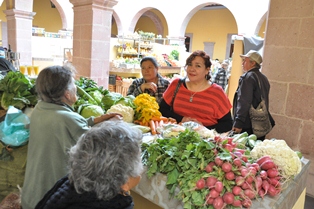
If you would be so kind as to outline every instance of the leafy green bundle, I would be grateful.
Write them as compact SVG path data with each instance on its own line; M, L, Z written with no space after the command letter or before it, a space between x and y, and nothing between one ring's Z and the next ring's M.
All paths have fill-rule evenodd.
M0 80L0 89L1 103L1 107L5 110L7 110L9 106L13 106L21 110L27 106L35 106L37 102L37 95L35 92L35 85L33 80L31 80L23 74L18 71L19 72L17 72L9 71L6 76Z
M208 163L214 161L214 158L218 155L215 152L217 144L208 140L202 139L198 133L190 129L186 129L185 131L180 133L178 137L174 137L166 139L157 139L155 143L148 144L144 143L142 145L142 158L144 165L148 167L147 174L150 179L154 174L159 173L167 174L167 188L171 197L175 196L180 200L184 202L184 208L200 208L204 207L204 200L209 191L210 190L195 190L195 183L201 178L205 178L214 175L203 171ZM218 156L224 160L229 160L232 158L229 152L221 148ZM178 186L180 189L179 193L175 194L175 190Z

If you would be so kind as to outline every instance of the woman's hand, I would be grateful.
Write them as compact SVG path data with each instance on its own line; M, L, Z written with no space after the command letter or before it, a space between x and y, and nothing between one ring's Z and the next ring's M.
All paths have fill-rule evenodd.
M143 93L145 90L146 89L151 90L149 91L156 92L157 90L157 85L153 82L146 82L148 83L144 83L141 85L141 89Z
M95 124L102 122L106 120L112 119L113 120L122 120L123 118L123 116L121 114L117 113L107 113L95 118L94 121Z
M187 116L183 117L181 121L182 123L187 122L191 122L189 121L195 122L201 125L202 125L202 123L196 119L191 117L185 117Z
M233 126L232 131L234 131L234 133L237 133L235 134L241 133L242 129L243 128L238 128L234 127Z

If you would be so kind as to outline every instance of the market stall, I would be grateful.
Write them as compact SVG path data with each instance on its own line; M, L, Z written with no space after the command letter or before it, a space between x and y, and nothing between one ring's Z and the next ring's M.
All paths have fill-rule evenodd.
M228 193L234 192L231 201L223 199L223 203L228 207L238 201L242 204L236 207L255 208L272 208L276 209L299 208L304 204L306 189L306 180L309 170L309 161L303 158L301 153L293 150L286 144L285 140L277 139L258 141L254 134L249 135L245 132L240 134L219 134L214 130L210 130L198 123L190 121L178 124L175 119L162 116L158 109L158 105L155 98L144 93L134 98L111 92L96 85L93 80L86 78L81 78L76 81L79 97L73 109L84 117L97 116L92 114L100 114L112 112L122 113L124 121L129 123L131 128L137 128L143 132L142 155L142 160L146 168L141 181L137 187L133 189L134 193L149 201L147 207L153 208L150 203L162 208L189 208L194 209L213 208L214 203L209 201L214 201L218 198L222 199ZM18 185L22 187L26 156L26 145L19 148L11 148L7 143L1 147L1 155L8 154L10 158L8 162L1 161L0 185L5 186L0 195L4 196L13 191L18 191ZM17 164L19 178L13 178L12 166L15 162L21 162ZM8 99L7 103L1 103L2 108L8 110L13 102ZM14 76L27 80L27 77L11 73L3 82ZM27 111L29 106L23 102L16 106ZM241 187L241 191L236 194L233 190L236 186ZM33 89L32 82L27 82L27 89ZM29 99L35 98L35 94L27 94ZM264 186L264 181L268 184L272 184L272 188ZM238 176L243 179L242 183L236 180ZM215 197L210 193L215 190L217 192ZM209 181L211 177L215 177L215 182ZM217 184L220 183L219 192ZM1 91L6 92L6 88Z

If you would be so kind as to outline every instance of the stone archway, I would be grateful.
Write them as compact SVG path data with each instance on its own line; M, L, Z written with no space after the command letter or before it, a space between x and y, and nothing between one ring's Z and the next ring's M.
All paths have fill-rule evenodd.
M145 16L151 19L155 25L157 29L157 34L163 34L164 32L164 28L160 19L156 14L150 11L145 12L142 16Z
M70 0L52 0L50 1L54 4L60 15L62 23L62 29L64 30L68 30L72 31L73 29L73 16L74 16L72 7L74 6L68 1Z

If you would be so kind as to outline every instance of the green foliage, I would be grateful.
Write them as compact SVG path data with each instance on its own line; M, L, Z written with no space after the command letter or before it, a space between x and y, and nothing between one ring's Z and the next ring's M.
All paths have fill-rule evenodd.
M192 209L197 208L204 208L204 201L206 196L209 192L209 190L196 190L195 187L197 181L201 178L206 178L212 174L204 172L205 167L209 162L214 161L215 154L214 151L216 144L210 141L202 139L197 132L190 130L192 129L187 129L183 132L179 133L178 137L174 137L165 139L157 139L155 143L147 144L143 143L142 148L142 155L143 163L148 167L147 174L149 178L158 173L162 173L167 175L167 181L166 185L169 190L170 197L175 197L184 202L184 208L188 208ZM222 151L219 156L225 159L231 159L230 153ZM176 188L180 187L180 191L176 193Z
M27 77L23 74L19 72L9 71L6 76L0 80L0 89L1 103L1 107L6 110L7 110L10 105L22 110L24 108L27 106L35 106L37 102L37 95L35 92L35 86L33 81L32 81Z

